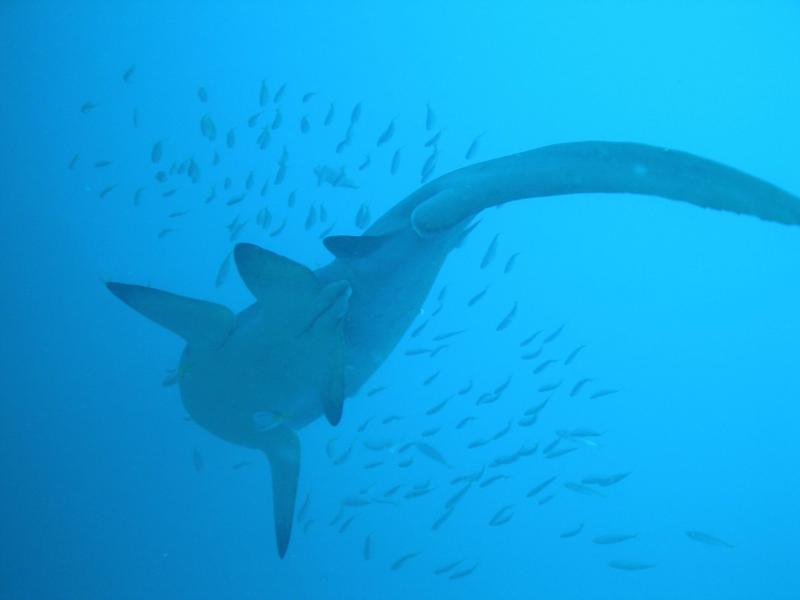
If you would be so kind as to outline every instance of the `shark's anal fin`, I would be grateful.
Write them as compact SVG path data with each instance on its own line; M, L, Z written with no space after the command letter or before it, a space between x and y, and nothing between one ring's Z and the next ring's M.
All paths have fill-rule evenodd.
M295 432L284 426L279 426L264 433L262 449L266 455L270 464L272 479L274 523L278 552L281 559L285 556L290 539L295 505L300 466L300 447L299 440Z
M217 347L225 341L233 328L235 317L227 307L213 303L181 296L149 287L112 282L107 282L107 287L112 293L132 308L153 321L185 339L189 345L211 347Z

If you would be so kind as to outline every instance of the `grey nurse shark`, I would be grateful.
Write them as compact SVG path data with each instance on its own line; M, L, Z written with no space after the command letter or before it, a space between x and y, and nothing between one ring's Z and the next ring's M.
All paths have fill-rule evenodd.
M360 236L331 236L323 242L336 259L315 272L290 259L250 244L238 244L233 253L240 276L256 301L238 314L219 304L188 298L147 287L109 282L110 291L140 313L182 337L186 343L178 366L180 392L185 409L199 425L228 442L264 451L272 472L274 521L279 555L283 558L289 545L300 466L300 445L296 431L324 415L333 426L341 420L344 399L353 396L387 358L417 316L446 257L471 229L474 217L485 208L518 199L584 193L621 193L657 196L709 208L751 215L769 221L794 225L800 223L800 199L764 181L724 165L683 152L632 143L582 142L549 146L468 166L432 180L394 206Z

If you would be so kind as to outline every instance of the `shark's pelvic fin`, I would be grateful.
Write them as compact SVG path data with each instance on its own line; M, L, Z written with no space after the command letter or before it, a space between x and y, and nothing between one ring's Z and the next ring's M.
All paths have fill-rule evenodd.
M728 166L684 152L640 144L615 142L579 142L549 146L472 165L440 177L412 195L411 225L422 238L434 235L464 222L485 208L515 200L546 196L591 193L622 193L658 196L702 207L749 215L783 224L800 224L800 199L765 181ZM382 231L380 219L374 226L375 231Z
M272 477L274 521L278 552L281 559L285 556L291 535L300 465L300 446L298 438L295 432L284 426L279 426L264 433L264 438L262 448L270 463Z
M162 326L185 339L190 346L216 347L225 342L233 327L235 318L232 312L225 306L205 301L188 298L149 287L112 282L107 282L107 287L116 296L132 308Z

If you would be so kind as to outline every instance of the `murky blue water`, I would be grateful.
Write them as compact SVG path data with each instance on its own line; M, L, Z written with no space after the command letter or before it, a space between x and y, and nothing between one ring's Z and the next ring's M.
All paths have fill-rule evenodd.
M321 233L357 235L356 214L366 205L373 220L419 186L429 138L441 130L434 176L464 165L467 148L481 134L473 162L563 141L626 140L682 149L738 167L795 193L800 192L798 3L472 2L197 4L5 2L0 5L2 283L0 469L0 598L594 598L791 599L800 597L795 541L800 538L797 361L800 230L656 199L622 195L570 196L527 201L484 212L479 226L448 260L414 329L438 309L438 292L447 285L442 310L415 339L407 337L359 395L349 400L337 429L320 419L300 432L303 458L297 505L307 502L284 560L275 553L269 472L262 454L219 441L187 419L176 387L161 386L182 350L181 340L129 310L104 289L107 280L141 283L241 309L253 301L233 267L217 286L219 267L234 245L227 225L246 223L238 236L316 268L330 261ZM439 529L431 529L461 485L450 480L486 468ZM542 339L565 326L537 360L522 360L521 341L540 329ZM317 185L315 166L344 170L359 189ZM445 457L450 469L402 444L423 439ZM538 389L562 382L533 425L518 422L550 394ZM456 329L434 357L405 355ZM564 440L545 453L560 431L579 429L602 435ZM364 492L368 506L347 508L334 524L342 500ZM494 468L492 462L535 444L538 452ZM360 102L363 115L340 153L353 107ZM213 143L201 135L202 116L210 114L218 133ZM709 533L734 548L691 540L686 531ZM629 474L613 485L568 486L616 474ZM506 391L492 404L475 403L510 378ZM285 181L274 183L283 148L289 156ZM490 242L499 233L496 258L479 268ZM603 545L599 536L637 534L627 541ZM502 332L495 328L516 302L516 317ZM553 475L558 478L533 498L528 491ZM392 120L396 129L387 144L375 144ZM266 229L256 222L264 206L272 217ZM160 140L163 157L154 165L150 153ZM271 139L262 151L257 140L266 126ZM583 378L593 378L572 398L569 391ZM586 346L567 367L563 360L581 344ZM471 307L467 301L488 286L487 294ZM558 362L532 374L545 358ZM426 129L426 104L436 121ZM260 107L262 79L269 99Z

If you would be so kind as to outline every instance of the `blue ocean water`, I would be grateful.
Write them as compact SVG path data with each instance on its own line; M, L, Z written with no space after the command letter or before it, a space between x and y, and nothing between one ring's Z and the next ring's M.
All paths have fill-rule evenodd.
M187 419L176 387L161 384L177 364L183 341L122 305L103 285L110 280L140 283L241 309L253 301L232 265L222 281L217 272L236 241L255 243L317 269L331 260L320 234L359 235L356 215L366 205L373 220L418 187L428 139L440 131L434 177L466 164L559 142L619 139L681 149L732 165L798 194L800 7L796 2L567 2L239 3L0 2L2 202L2 399L0 409L0 598L437 598L792 599L800 597L795 542L800 537L796 341L800 335L797 228L641 196L579 195L523 201L483 212L477 229L450 255L413 329L431 318L418 337L407 336L362 391L346 401L343 421L334 429L322 418L301 431L302 457L297 519L288 553L282 561L276 554L269 470L263 454L220 441ZM451 480L484 469L446 521L434 530L448 500L464 486ZM359 188L317 184L315 166L345 173ZM560 383L534 425L519 425L524 413L551 395L538 389ZM438 345L435 336L460 330L437 355L406 356L407 350ZM422 440L444 456L449 468L404 444ZM356 104L363 108L350 143L337 153ZM536 444L537 452L500 467L494 461ZM203 115L210 115L218 132L213 143L200 134ZM494 403L476 402L508 380L508 387ZM274 183L283 148L288 154L286 179ZM613 486L580 482L625 473ZM369 498L338 516L343 498ZM227 227L236 219L245 226L234 242ZM516 315L502 332L496 327L516 303ZM262 151L256 141L265 126L272 139ZM392 121L395 131L386 144L375 144ZM264 206L271 212L268 228L256 223ZM528 492L554 475L556 479L532 498ZM496 257L480 267L496 235ZM521 341L541 330L538 341L520 349ZM262 80L269 90L266 106L259 105ZM480 142L470 162L464 156L478 135ZM598 543L617 535L636 535L618 543ZM150 158L157 142L163 150L157 165ZM542 346L541 359L520 358ZM575 383L593 379L572 397ZM544 359L558 361L533 374ZM564 359L585 344L570 365ZM714 538L691 539L692 530Z

